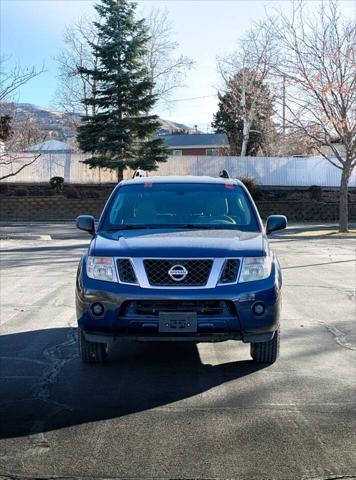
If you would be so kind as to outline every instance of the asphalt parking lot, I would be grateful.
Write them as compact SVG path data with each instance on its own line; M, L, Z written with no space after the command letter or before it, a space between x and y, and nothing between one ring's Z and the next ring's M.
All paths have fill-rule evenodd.
M42 228L43 233L50 233L53 240L1 240L1 317L0 478L94 478L211 479L215 478L296 480L356 478L355 411L356 376L355 272L355 239L299 239L275 238L272 244L280 259L284 276L281 352L280 360L272 366L256 366L250 359L248 346L241 343L199 344L118 343L106 365L88 366L81 363L77 354L74 303L74 286L75 272L80 255L90 239L69 225L58 224Z

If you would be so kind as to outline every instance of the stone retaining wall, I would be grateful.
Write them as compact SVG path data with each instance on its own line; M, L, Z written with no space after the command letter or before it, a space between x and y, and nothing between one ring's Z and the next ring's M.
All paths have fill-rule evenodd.
M89 214L98 218L114 185L99 186L95 185L76 185L73 195L73 186L62 194L53 194L47 185L35 185L27 186L27 193L23 197L15 193L19 190L23 194L22 185L12 183L10 188L0 189L0 220L5 221L40 221L47 220L51 221L72 220L81 214ZM336 222L338 218L338 190L330 188L314 193L307 188L265 187L259 187L254 194L256 203L263 219L272 214L285 214L291 222ZM356 188L351 188L349 195L349 207L350 221L356 221ZM74 195L79 198L69 198Z

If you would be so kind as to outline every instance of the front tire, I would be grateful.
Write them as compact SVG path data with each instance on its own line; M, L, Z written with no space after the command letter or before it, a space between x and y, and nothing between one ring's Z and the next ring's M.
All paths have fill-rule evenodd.
M78 336L80 357L84 363L102 363L106 360L108 349L108 345L104 343L92 342L86 340L83 331L79 328Z
M273 364L277 359L279 355L280 335L280 330L276 330L273 339L269 341L265 342L257 343L251 343L250 348L251 357L255 362L260 363Z

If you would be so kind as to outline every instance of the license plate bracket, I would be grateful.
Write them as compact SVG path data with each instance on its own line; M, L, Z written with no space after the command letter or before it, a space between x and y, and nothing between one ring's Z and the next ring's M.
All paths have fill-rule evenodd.
M197 332L197 316L196 312L159 312L159 333L192 333Z

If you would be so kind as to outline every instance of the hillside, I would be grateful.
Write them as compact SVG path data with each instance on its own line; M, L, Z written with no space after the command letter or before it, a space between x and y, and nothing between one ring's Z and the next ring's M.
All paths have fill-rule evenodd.
M0 106L0 115L8 114L14 117L14 123L15 129L22 128L23 124L31 122L34 127L41 132L41 136L45 138L54 138L63 141L70 141L74 139L75 135L75 126L80 122L80 115L61 112L27 103L2 103ZM161 119L162 128L159 132L160 135L170 134L169 133L190 130L186 125L167 120Z

